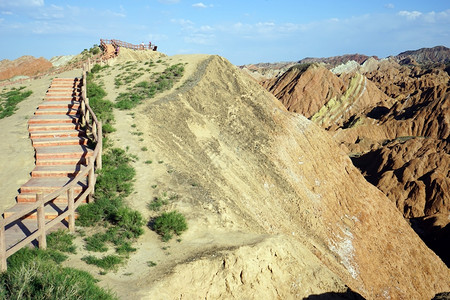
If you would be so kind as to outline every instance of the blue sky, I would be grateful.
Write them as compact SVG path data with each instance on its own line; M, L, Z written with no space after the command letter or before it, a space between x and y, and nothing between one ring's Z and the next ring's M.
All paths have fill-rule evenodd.
M84 49L99 43L100 38L117 39L136 44L153 41L160 51L169 55L193 53L219 54L237 65L262 62L293 61L308 57L323 57L354 53L385 57L409 50L440 45L450 47L450 0L392 0L380 1L358 0L262 0L258 1L217 0L155 0L63 1L41 0L0 0L0 36L1 40L0 59L14 59L24 55L42 56L48 59L57 55L78 54Z

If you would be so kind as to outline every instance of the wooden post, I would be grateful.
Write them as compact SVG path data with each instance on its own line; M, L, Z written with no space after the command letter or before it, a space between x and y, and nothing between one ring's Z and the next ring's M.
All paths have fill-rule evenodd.
M39 248L45 250L47 247L46 239L45 222L45 212L44 208L43 195L42 193L38 193L36 196L37 201L35 202L40 202L40 206L37 208L38 230L40 234L38 238Z
M98 121L98 138L97 142L99 145L99 152L97 157L96 166L99 171L102 167L102 141L103 143L102 136L102 122L100 121Z
M85 113L86 119L86 121L85 119L87 125L89 125L89 117L90 115L89 110L86 109ZM86 97L85 99L86 105L89 105L89 98Z
M90 203L94 200L93 199L94 192L95 182L94 162L91 157L89 157L87 161L88 163L89 170L88 177L88 188L90 188L92 189L88 196L87 201L89 203ZM91 164L92 161L92 166Z
M5 272L7 269L6 250L6 245L5 226L5 221L2 215L0 215L0 273L3 272Z
M82 95L81 95L83 100L85 100L87 96L86 93L86 87L82 87Z
M82 81L82 85L84 88L85 90L86 86L86 79L87 73L85 70L83 73Z
M73 233L74 231L75 233L75 218L74 199L74 194L73 187L72 187L67 190L68 204L68 212L69 210L68 223L69 231Z
M95 138L98 142L97 127L97 123L96 125L93 121L92 128L92 133L94 137L94 140Z
M81 112L80 110L81 116L81 126L84 127L86 126L86 108L84 100L82 98L81 103Z

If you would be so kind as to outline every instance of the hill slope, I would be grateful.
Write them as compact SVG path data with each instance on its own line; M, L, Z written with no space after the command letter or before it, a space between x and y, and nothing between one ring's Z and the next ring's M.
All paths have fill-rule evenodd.
M345 291L345 285L366 298L430 298L435 294L449 289L449 271L439 258L430 251L404 220L393 204L378 190L369 184L323 129L298 114L289 113L273 96L224 59L216 56L202 57L179 56L175 58L165 58L165 62L176 60L189 63L190 74L175 89L136 108L133 117L115 134L122 141L126 136L130 151L146 145L150 154L140 154L141 159L156 158L164 164L150 167L140 166L137 171L144 178L129 203L136 207L145 207L149 197L152 179L182 195L180 201L170 205L187 215L190 228L179 245L170 243L171 255L153 271L126 279L108 275L107 280L117 286L141 286L140 296L151 297L226 298L260 294L283 298L304 297L313 294ZM133 138L126 124L134 122L138 130L144 133L141 141ZM141 241L144 248L150 248L151 233ZM145 254L138 250L137 257ZM122 113L122 121L128 118ZM161 172L162 165L168 170Z

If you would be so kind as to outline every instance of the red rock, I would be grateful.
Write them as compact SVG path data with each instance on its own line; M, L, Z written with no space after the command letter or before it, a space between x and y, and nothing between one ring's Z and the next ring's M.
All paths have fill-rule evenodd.
M0 63L0 80L4 80L9 79L15 76L21 75L28 76L32 76L46 71L53 67L52 63L42 57L38 58L35 58L31 56L23 56L13 61L7 60L2 60Z

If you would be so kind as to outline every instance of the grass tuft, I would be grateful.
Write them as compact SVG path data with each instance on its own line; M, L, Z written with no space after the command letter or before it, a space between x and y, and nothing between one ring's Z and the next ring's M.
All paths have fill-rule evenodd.
M25 87L22 87L18 88L13 88L9 91L8 92L0 93L0 119L13 115L16 110L18 109L17 107L18 103L19 103L28 97L32 94L32 91L22 91L26 88Z
M170 212L164 212L159 216L154 219L151 223L150 227L160 235L163 241L169 241L173 236L173 234L179 235L188 228L187 223L184 216L180 213L176 211L172 211Z

